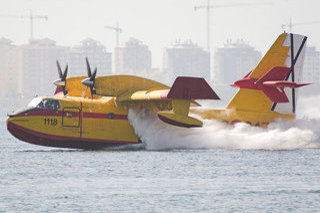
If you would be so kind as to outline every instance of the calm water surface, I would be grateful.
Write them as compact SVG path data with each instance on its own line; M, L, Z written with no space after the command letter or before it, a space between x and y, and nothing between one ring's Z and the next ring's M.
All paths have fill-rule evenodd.
M4 116L0 120L0 212L173 212L320 212L320 149L308 149L285 151L200 150L181 150L149 151L141 149L133 149L94 151L59 149L36 146L18 141L7 133Z

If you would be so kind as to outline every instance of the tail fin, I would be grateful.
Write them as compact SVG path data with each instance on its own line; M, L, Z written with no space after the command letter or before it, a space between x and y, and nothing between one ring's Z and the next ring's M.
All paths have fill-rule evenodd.
M301 78L304 51L307 38L302 35L282 33L277 39L260 62L248 77L250 79L258 79L265 78L271 80L267 73L275 67L290 67L290 71L283 80L290 80L293 82L299 82ZM251 111L268 111L273 110L282 113L295 113L296 101L296 92L294 88L286 88L282 90L286 93L278 92L288 96L288 103L275 103L261 90L246 88L240 88L226 108L229 109L233 109ZM276 76L280 77L284 74L283 69L279 69L279 76L275 74L276 70L273 71L272 76Z

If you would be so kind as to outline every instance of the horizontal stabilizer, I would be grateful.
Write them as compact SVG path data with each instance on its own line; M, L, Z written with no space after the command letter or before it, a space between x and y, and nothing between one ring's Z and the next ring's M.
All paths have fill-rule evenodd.
M250 72L246 74L243 78L248 78L252 72L253 70L250 71Z
M309 83L298 83L287 81L266 81L262 83L264 86L273 87L282 88L286 87L291 88L297 88L311 84Z
M288 67L281 66L276 66L269 70L266 74L256 81L256 85L257 84L267 81L273 81L284 80L290 71L290 68Z
M205 80L205 79L201 78L191 77L177 77L167 96L167 98L172 99L220 99L217 94L216 94Z
M286 81L286 77L290 74L291 68L283 66L275 66L259 79L251 78L244 78L235 82L230 86L248 89L258 90L262 90L265 95L274 103L285 103L290 102L283 88L296 88L304 86L310 83L299 83L288 81Z
M289 101L287 95L285 93L283 88L277 88L267 87L263 87L262 90L265 94L272 102L277 103L285 103Z

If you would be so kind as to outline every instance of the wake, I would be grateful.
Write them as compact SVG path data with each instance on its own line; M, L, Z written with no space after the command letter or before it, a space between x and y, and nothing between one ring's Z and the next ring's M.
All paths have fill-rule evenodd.
M136 133L142 141L145 149L150 150L185 149L217 149L240 150L284 150L307 149L315 149L320 148L320 108L315 106L314 100L319 100L319 97L316 98L304 99L305 104L302 108L301 112L297 115L297 119L292 121L287 121L279 120L269 125L266 129L250 126L244 123L239 123L233 126L214 121L204 120L204 128L182 128L173 126L166 124L159 120L155 114L147 114L144 112L137 112L132 109L129 110L128 118Z

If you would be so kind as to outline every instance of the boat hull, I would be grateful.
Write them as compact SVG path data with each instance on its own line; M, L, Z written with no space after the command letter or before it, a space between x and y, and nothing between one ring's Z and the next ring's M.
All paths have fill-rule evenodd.
M139 144L140 142L119 141L105 140L101 140L85 138L75 137L67 137L63 136L51 135L25 128L7 120L7 129L13 136L22 141L32 144L44 146L64 148L89 149L99 149L116 146L131 144Z

